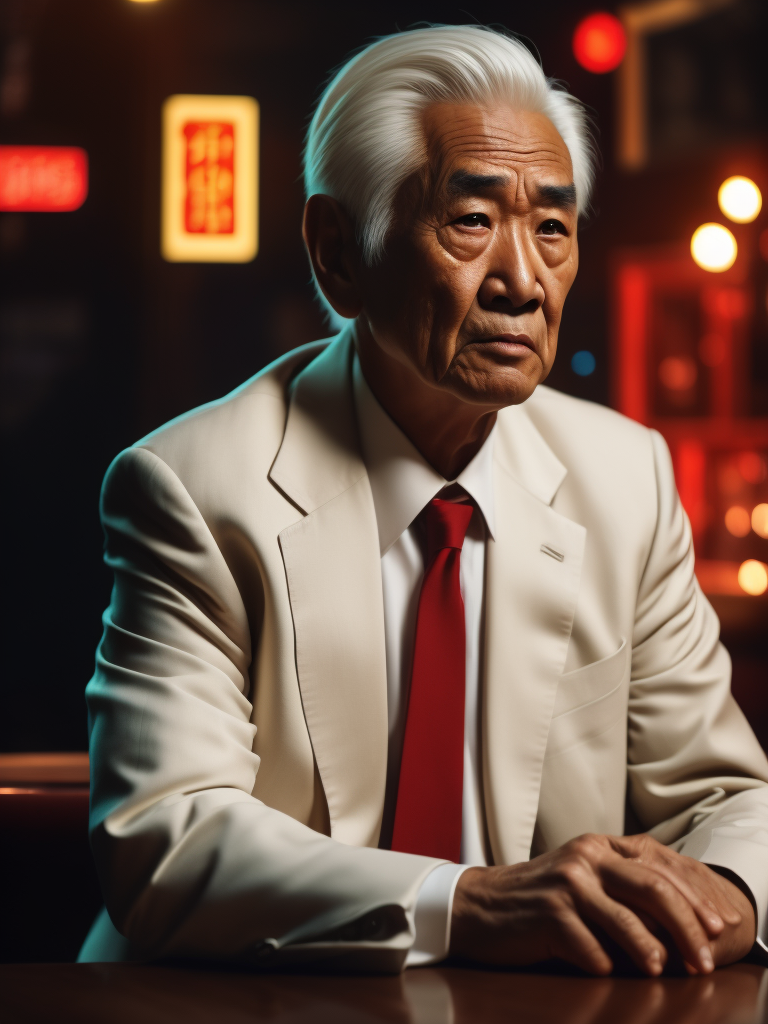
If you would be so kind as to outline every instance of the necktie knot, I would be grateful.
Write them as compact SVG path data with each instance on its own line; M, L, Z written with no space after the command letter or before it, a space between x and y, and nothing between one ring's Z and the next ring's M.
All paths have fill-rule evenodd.
M429 502L426 511L427 554L427 559L430 563L438 551L447 548L462 549L466 533L472 516L473 506L468 503L458 503L435 498Z

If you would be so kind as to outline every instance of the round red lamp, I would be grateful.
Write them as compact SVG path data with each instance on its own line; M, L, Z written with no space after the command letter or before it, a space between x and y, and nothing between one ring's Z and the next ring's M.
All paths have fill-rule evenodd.
M584 18L576 27L573 38L573 52L579 64L588 71L599 74L612 71L622 62L626 49L626 35L621 21L609 12L596 12Z

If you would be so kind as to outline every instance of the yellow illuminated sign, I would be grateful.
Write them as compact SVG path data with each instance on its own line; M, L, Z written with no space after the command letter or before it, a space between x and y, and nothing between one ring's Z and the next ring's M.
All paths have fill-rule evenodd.
M173 262L250 262L257 253L258 177L258 105L254 98L239 96L174 95L163 104L162 234L161 247L163 258Z

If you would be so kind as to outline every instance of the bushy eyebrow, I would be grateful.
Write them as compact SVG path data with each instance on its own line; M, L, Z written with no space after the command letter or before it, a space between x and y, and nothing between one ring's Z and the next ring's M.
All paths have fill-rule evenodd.
M575 183L567 185L539 185L536 190L535 201L538 205L549 206L565 210L570 210L576 207L576 192Z
M492 188L507 186L510 180L507 175L487 175L477 174L464 170L458 170L451 175L447 184L447 192L453 197L473 196Z
M493 188L506 187L510 182L508 175L485 175L459 169L450 176L447 185L447 192L453 198L475 196ZM534 200L537 205L553 207L570 211L576 207L576 190L574 182L567 185L542 184L537 187Z

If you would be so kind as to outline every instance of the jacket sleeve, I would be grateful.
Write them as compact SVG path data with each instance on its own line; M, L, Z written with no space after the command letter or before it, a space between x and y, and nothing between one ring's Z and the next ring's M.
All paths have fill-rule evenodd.
M151 451L134 447L117 458L106 476L101 509L106 539L106 561L115 573L94 675L87 688L92 774L91 843L109 916L131 947L131 958L193 957L269 964L323 959L349 969L394 973L402 968L414 935L413 908L420 883L440 861L381 850L347 846L313 830L251 796L260 760L253 750L256 727L251 720L251 645L257 646L262 623L251 622L228 566L199 510L171 469Z
M660 435L652 431L658 505L656 529L640 586L635 620L628 724L629 802L641 825L660 841L703 862L730 869L740 876L753 893L758 911L758 935L764 938L768 908L768 760L732 695L730 658L719 640L719 621L696 580L690 526L677 495L669 451Z

